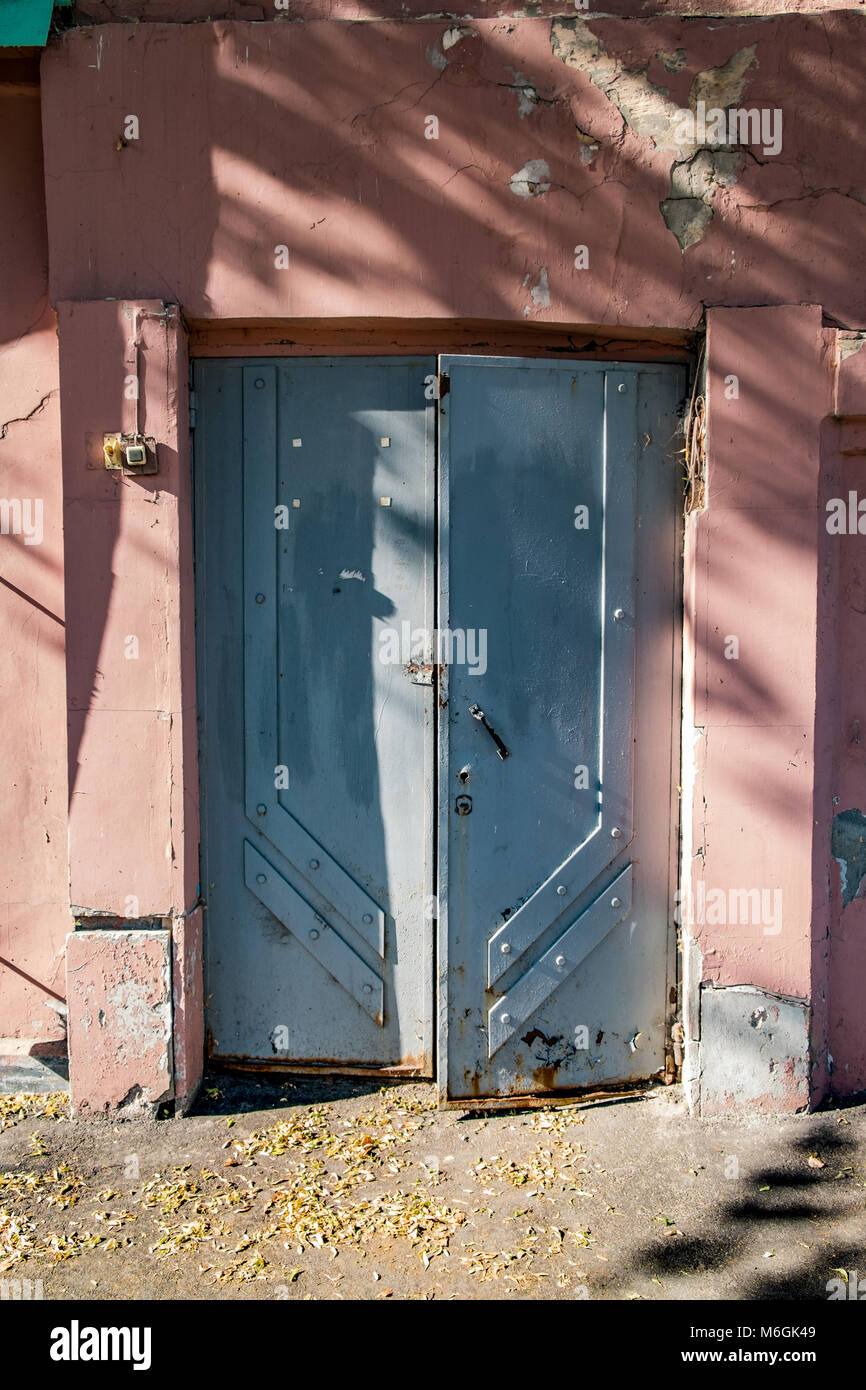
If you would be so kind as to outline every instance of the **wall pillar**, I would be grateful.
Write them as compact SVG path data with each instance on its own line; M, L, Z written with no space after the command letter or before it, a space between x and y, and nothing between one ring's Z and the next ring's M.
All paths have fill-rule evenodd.
M684 1076L692 1103L705 1115L742 1106L770 1111L799 1110L820 1097L821 1082L813 1078L813 1010L823 986L813 961L813 872L820 451L822 421L832 409L828 341L819 307L710 309L707 340L708 458L706 509L688 519L686 543L686 667L684 755L685 849L681 911L684 940L687 1056Z
M835 414L825 424L821 538L821 615L819 634L820 755L817 761L821 774L816 793L816 897L821 896L823 933L816 938L816 964L825 970L827 978L824 1038L827 1089L836 1097L852 1097L866 1092L866 1018L863 1007L863 984L866 976L866 690L866 369L866 332L835 333Z
M69 755L69 886L75 930L68 940L70 1081L76 1110L101 1110L133 1100L150 1105L171 1099L188 1105L200 1080L202 1061L201 913L198 907L198 800L195 721L194 630L186 339L178 307L158 301L104 301L58 305L66 558L67 672ZM136 429L157 440L158 473L148 476L121 474L104 468L103 433Z

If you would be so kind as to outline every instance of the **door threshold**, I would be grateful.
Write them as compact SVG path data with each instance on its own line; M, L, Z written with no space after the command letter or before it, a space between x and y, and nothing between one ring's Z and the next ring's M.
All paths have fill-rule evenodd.
M216 1072L313 1076L325 1079L329 1077L352 1078L380 1078L393 1081L433 1081L432 1072L424 1069L424 1064L394 1066L328 1062L308 1063L263 1059L220 1057L208 1057L208 1069Z
M655 1077L641 1083L585 1090L488 1098L448 1098L441 1100L440 1105L443 1109L467 1111L475 1115L487 1112L505 1112L603 1104L643 1099L660 1088L669 1089L669 1083Z

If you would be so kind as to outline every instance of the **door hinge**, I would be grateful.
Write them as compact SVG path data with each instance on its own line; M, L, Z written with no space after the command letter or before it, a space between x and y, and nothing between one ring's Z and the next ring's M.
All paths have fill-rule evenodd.
M403 673L413 684L432 686L434 682L434 676L437 669L435 663L421 663L417 661L411 661L403 666Z
M197 411L198 407L197 394L195 390L190 389L189 394L189 426L190 430L194 430L197 425Z
M450 378L448 374L440 372L438 378L438 393L440 401L450 392Z

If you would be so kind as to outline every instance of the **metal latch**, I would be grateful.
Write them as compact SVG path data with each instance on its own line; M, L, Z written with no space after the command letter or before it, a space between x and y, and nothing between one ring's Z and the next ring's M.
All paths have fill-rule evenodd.
M473 704L469 709L469 714L475 719L480 722L488 733L495 744L497 753L500 759L504 760L509 757L509 751L502 740L490 724L484 712L477 704Z

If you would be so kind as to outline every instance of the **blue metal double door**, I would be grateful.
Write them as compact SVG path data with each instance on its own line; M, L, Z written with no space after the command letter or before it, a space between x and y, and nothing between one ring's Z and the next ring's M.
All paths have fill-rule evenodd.
M675 755L677 472L671 448L683 378L677 367L461 356L201 361L196 366L196 552L203 864L210 1051L218 1059L437 1076L447 1098L498 1097L606 1085L650 1077L664 1069L673 972L668 909L676 827L671 792Z

